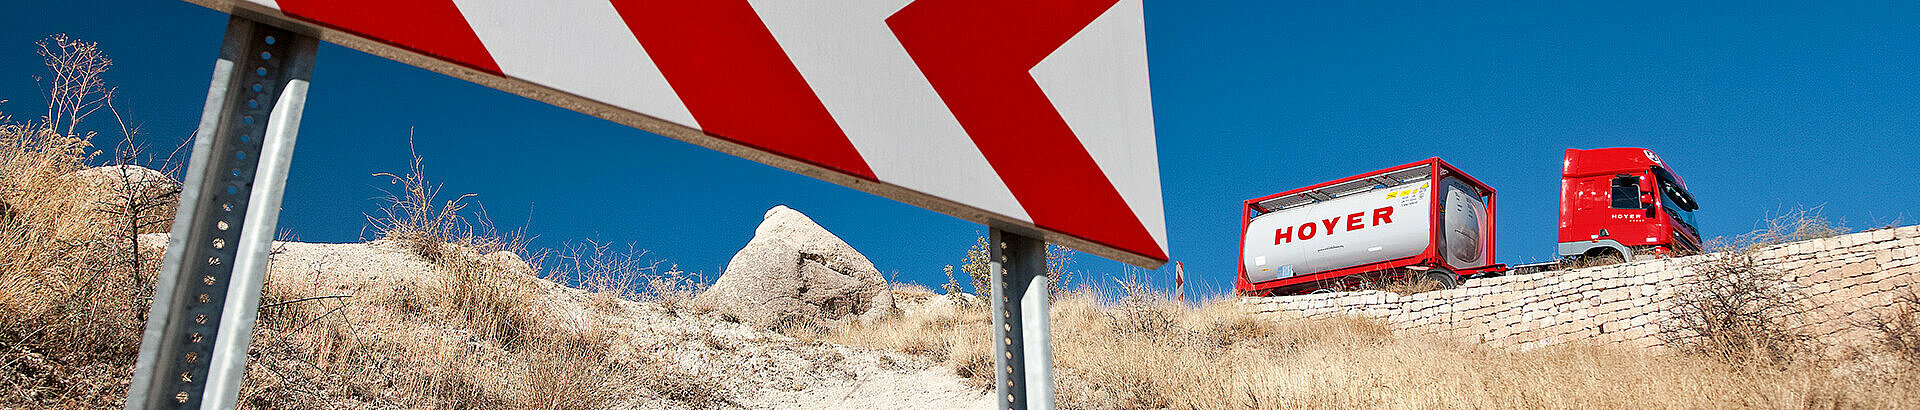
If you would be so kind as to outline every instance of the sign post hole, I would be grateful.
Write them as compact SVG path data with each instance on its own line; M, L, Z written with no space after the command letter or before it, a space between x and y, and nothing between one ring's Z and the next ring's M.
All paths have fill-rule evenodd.
M144 332L126 406L130 409L196 408L225 409L235 408L282 196L318 43L318 39L237 16L231 17L218 57L184 181L179 204Z
M1054 408L1052 354L1049 309L1049 275L1047 271L1045 242L1039 239L994 228L990 230L991 305L993 309L994 357L996 365L996 401L1001 409L1050 409Z

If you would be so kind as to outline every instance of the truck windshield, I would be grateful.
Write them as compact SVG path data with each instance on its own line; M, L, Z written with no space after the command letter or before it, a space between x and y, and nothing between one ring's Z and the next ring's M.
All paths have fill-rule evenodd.
M1654 168L1660 190L1660 195L1664 211L1682 224L1691 233L1697 237L1698 233L1693 213L1699 207L1692 196L1675 179L1669 171L1658 167Z

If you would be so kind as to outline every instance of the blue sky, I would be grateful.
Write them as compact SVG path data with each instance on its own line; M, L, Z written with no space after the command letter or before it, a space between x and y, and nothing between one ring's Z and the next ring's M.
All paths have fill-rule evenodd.
M1410 4L1148 1L1146 8L1155 115L1172 256L1188 265L1189 283L1203 293L1226 293L1234 276L1240 200L1424 158L1440 156L1500 190L1500 260L1508 264L1544 260L1553 256L1561 150L1634 145L1655 150L1684 177L1704 207L1698 217L1706 237L1743 233L1764 217L1800 206L1824 205L1824 214L1858 228L1920 221L1912 194L1920 133L1920 17L1920 3L1684 5L1655 2ZM474 193L498 226L528 228L541 248L583 239L634 244L667 263L714 276L748 239L766 208L783 203L806 213L868 255L884 273L932 286L944 281L940 266L958 263L981 226L331 45L321 48L280 225L307 242L348 242L367 238L365 214L375 212L387 182L370 174L405 170L410 129L432 177L450 193ZM0 8L0 101L0 112L31 118L44 106L32 76L42 73L32 42L57 32L100 43L117 62L108 79L121 87L120 106L159 148L170 148L193 132L226 16L181 1L12 1ZM1083 254L1073 266L1082 281L1106 282L1128 275L1169 284L1171 267L1149 273ZM93 128L115 133L111 123L95 121Z

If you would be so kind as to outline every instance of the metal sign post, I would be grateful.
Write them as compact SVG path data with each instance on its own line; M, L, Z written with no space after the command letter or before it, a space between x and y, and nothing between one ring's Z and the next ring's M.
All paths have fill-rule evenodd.
M208 94L144 334L127 401L127 409L189 408L228 409L235 407L280 205L318 41L314 38L235 16L230 19Z
M1187 302L1184 296L1184 265L1180 262L1175 262L1175 299L1183 304Z
M1053 374L1049 309L1049 277L1047 272L1045 243L1039 239L995 229L990 229L990 268L992 279L991 291L996 372L997 401L1000 409L1054 409Z

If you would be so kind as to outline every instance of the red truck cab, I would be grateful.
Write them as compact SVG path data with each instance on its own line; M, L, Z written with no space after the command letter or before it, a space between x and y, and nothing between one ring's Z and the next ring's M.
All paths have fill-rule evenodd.
M1603 148L1590 150L1568 149L1565 153L1560 205L1558 254L1564 258L1616 257L1628 261L1699 252L1703 245L1693 216L1699 206L1681 178L1652 151L1639 148Z

